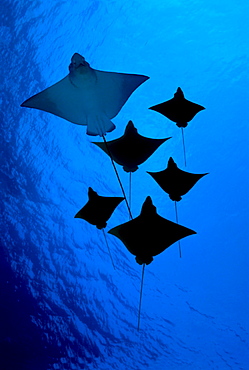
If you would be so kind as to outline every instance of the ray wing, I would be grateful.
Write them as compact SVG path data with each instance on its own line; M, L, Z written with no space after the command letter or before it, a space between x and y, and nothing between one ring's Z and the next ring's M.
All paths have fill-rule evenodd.
M78 211L74 218L81 218L100 229L106 227L107 222L111 216L115 209L124 199L123 197L108 197L100 196L91 188L89 188L88 193L89 199L85 206Z
M87 133L90 135L103 135L114 130L115 126L111 121L118 113L134 90L150 77L139 75L100 71L92 69L82 56L76 53L72 58L72 62L69 67L70 73L64 78L55 84L23 102L20 106L25 107L34 108L48 112L65 119L73 123L81 125L87 125Z
M96 74L98 87L98 94L100 98L102 109L109 118L114 118L128 99L133 92L144 82L150 78L144 75L128 74L112 72L107 72L95 70Z
M135 255L138 263L144 263L149 264L153 260L152 256L156 256L162 252L175 242L185 237L196 233L195 231L170 221L158 215L155 208L152 204L150 197L147 197L146 201L145 201L140 215L134 219L118 226L107 232L119 238L130 252Z
M124 135L117 139L107 142L107 144L100 142L94 142L94 144L100 147L107 155L111 155L113 160L117 163L123 166L126 172L133 172L137 170L139 165L146 161L156 150L162 143L171 138L156 139L148 138L138 134L131 120L128 122Z
M170 195L175 194L173 195L181 196L186 194L196 183L200 179L208 173L202 174L194 174L181 170L177 167L177 171L171 172L167 169L162 171L156 172L148 172L154 179L163 190Z

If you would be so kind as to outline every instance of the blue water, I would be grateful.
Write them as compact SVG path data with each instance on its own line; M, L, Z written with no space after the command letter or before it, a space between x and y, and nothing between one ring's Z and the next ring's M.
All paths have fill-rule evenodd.
M0 277L1 285L0 368L4 370L98 369L163 370L249 369L248 334L249 330L248 223L248 147L249 141L248 118L248 1L180 0L86 1L6 1L2 0L0 36L1 48L1 238ZM182 241L182 259L176 243L155 259L145 270L140 332L136 331L141 268L119 240L110 235L108 239L117 270L113 269L101 231L74 216L86 202L88 186L104 196L122 196L110 162L105 154L93 145L83 126L78 126L47 113L19 107L24 100L67 75L71 56L76 52L82 54L94 69L147 75L151 78L134 92L114 121L117 129L106 136L109 141L121 136L128 121L132 119L141 135L160 138L172 136L132 177L132 213L137 216L147 195L151 196L159 214L175 222L174 206L168 197L146 172L164 170L170 155L182 169L183 161L180 130L169 120L147 108L172 97L178 86L182 87L186 98L207 107L193 119L185 130L188 170L197 173L210 172L179 203L179 223L198 232ZM108 229L127 221L127 211L123 201L108 223ZM122 181L128 192L128 175L118 168Z

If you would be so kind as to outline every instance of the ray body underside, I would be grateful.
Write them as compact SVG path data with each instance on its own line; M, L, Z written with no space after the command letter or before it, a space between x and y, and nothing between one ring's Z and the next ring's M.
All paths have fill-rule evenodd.
M148 76L94 70L87 65L79 67L76 69L71 69L70 73L63 79L39 93L31 97L21 104L22 107L34 108L51 113L75 124L83 125L87 125L87 133L90 135L104 135L108 132L114 130L115 126L111 121L118 113L135 89L148 79Z

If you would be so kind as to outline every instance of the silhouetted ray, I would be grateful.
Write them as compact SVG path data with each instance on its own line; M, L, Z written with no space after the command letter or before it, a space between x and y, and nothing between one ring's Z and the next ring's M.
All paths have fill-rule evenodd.
M156 150L162 143L171 138L156 139L148 138L138 134L137 130L134 126L133 122L129 121L126 127L124 135L117 139L107 142L106 140L104 143L100 142L93 142L98 146L107 154L111 157L112 161L114 161L119 164L123 166L124 171L129 172L134 172L138 169L138 165L139 165L146 161ZM130 201L129 208L131 207L131 189L129 194ZM130 190L131 188L131 175L130 177Z
M124 199L123 197L107 197L99 196L90 186L88 190L88 195L89 199L85 206L73 217L77 218L81 218L85 220L91 224L96 226L98 229L104 229L107 225L107 222L111 216L115 209ZM105 234L103 230L104 235L105 239L114 268L115 268Z
M157 172L146 172L151 175L158 184L165 192L169 194L170 200L175 201L175 205L176 221L178 225L178 215L176 202L180 201L182 198L181 196L185 195L196 183L199 179L208 174L207 173L201 174L195 174L184 171L178 168L178 167L171 156L169 159L167 168L165 170ZM180 257L181 257L181 246L178 241Z
M187 236L195 233L194 231L170 221L158 215L150 197L148 195L143 205L140 215L132 220L118 226L108 231L108 233L112 234L120 239L131 253L136 256L137 263L141 264L149 264L153 261L153 257L161 253L171 245L177 241Z
M111 121L119 112L122 107L133 92L138 87L150 77L141 75L110 72L96 70L90 67L89 63L86 62L84 57L77 53L72 56L68 75L57 83L28 99L21 104L22 107L34 108L48 112L65 119L73 123L81 125L87 125L87 134L95 136L96 135L102 136L114 130L115 126Z
M171 156L169 159L167 168L165 170L157 172L148 172L165 192L169 194L170 199L177 202L181 200L183 195L185 195L196 183L200 179L209 173L199 174L195 174L181 170L178 167Z
M129 251L131 253L136 256L136 260L138 264L143 265L142 276L142 280L140 294L138 321L138 331L140 324L140 318L142 294L142 290L145 264L149 264L153 261L153 257L161 253L171 245L177 241L185 237L196 233L196 232L183 226L179 225L164 218L158 215L155 207L152 202L151 198L148 195L143 205L140 215L136 218L118 226L107 232L119 238L124 244Z
M99 142L93 142L98 146L106 153L109 155L110 153L114 161L123 167L124 171L129 172L134 172L138 169L138 165L144 163L156 150L160 145L170 138L156 139L148 138L138 134L137 130L134 126L133 122L129 121L127 125L125 130L124 135L117 139L107 142L108 150L105 143Z
M124 199L123 197L109 197L99 196L90 186L88 192L89 199L85 206L75 215L75 218L81 218L85 220L91 224L96 226L99 229L105 228L107 226L107 222L111 216L115 209Z
M162 114L169 119L176 123L176 124L180 129L181 127L184 155L185 167L186 165L186 152L184 138L183 128L187 127L189 121L191 121L198 112L205 109L204 107L198 104L192 102L186 99L185 98L183 92L179 86L173 98L167 101L157 105L150 107L149 109L156 111Z
M179 86L173 98L163 103L150 107L149 109L156 111L162 114L177 124L177 126L185 128L187 126L188 122L192 120L197 113L206 108L198 104L192 102L186 99L185 98L183 92Z

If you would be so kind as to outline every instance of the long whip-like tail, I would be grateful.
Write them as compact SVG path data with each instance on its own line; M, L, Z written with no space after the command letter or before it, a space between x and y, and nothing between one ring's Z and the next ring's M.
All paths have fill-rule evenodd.
M129 206L131 210L131 201L132 193L131 195L132 189L132 174L130 171L129 176Z
M102 137L106 146L108 153L108 154L111 159L112 164L117 177L119 183L127 206L130 218L131 219L133 219L129 205L127 199L123 186L121 181L117 170L113 159L107 143L105 138L103 134Z
M105 240L108 250L111 261L114 269L115 269L115 267L111 252L109 246L106 236L104 229L102 229Z
M185 145L184 134L183 127L181 127L182 135L183 150L184 155L184 159L185 167L187 166L186 157L186 152Z
M176 201L174 202L175 204L175 208L176 220L177 224L179 224L178 220L178 216L177 205ZM180 259L182 257L181 246L181 244L179 240L178 243L179 249Z
M144 262L142 269L142 276L141 281L140 296L139 304L138 317L138 326L137 328L139 332L140 326L140 318L141 312L142 296L143 286L144 276L145 264Z

